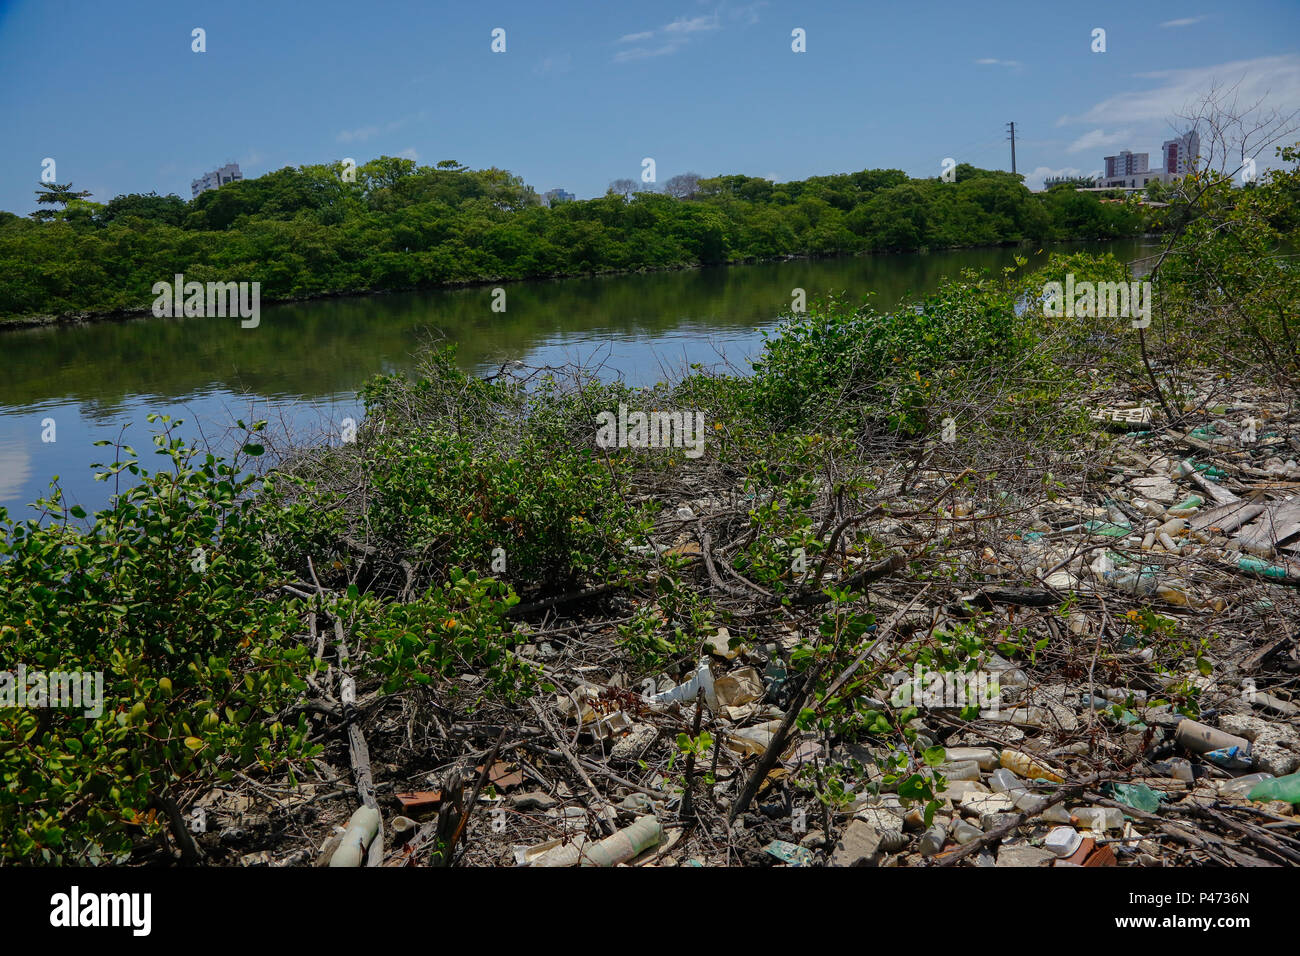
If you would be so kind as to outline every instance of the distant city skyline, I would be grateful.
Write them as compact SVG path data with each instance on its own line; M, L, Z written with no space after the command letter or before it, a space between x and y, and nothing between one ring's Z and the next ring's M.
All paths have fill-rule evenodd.
M231 182L244 179L237 163L228 163L216 169L191 182L191 198L195 198L203 192L218 188Z
M140 0L104 6L55 0L0 0L0 126L7 132L0 156L0 210L31 213L44 159L54 159L58 178L104 202L118 194L155 191L189 198L192 181L233 160L250 179L285 166L400 155L430 166L443 159L510 169L542 193L558 184L581 199L603 194L613 179L641 180L644 158L655 160L657 188L677 173L744 174L783 181L871 168L897 168L917 177L939 176L944 158L996 170L1011 168L1004 123L1016 121L1018 168L1032 190L1046 177L1101 174L1103 156L1121 148L1148 152L1186 127L1175 118L1214 83L1286 111L1300 106L1300 5L1291 0L1260 0L1246 17L1230 10L1211 13L1162 0L1118 14L1017 2L981 6L938 0L919 11L906 5L878 7L837 0L810 7L782 0L661 5L492 3L461 6L377 0L360 11L354 4L320 0L309 25L291 8L233 0L211 9ZM1105 52L1092 52L1098 28L1105 30ZM1273 164L1272 150L1257 157L1261 173ZM203 52L193 52L195 28L203 30Z
M1165 140L1160 147L1157 164L1151 165L1149 151L1136 152L1126 149L1103 158L1104 169L1098 180L1099 185L1139 188L1154 182L1167 182L1186 176L1205 161L1200 155L1200 135L1193 129L1189 129L1170 139Z

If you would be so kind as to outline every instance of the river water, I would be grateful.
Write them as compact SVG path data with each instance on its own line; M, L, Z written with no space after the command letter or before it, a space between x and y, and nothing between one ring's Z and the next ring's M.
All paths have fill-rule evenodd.
M832 291L870 299L880 309L890 308L909 293L927 293L966 268L998 270L1020 253L1036 265L1046 251L1005 248L792 261L647 274L505 284L505 311L493 311L491 288L432 290L262 306L259 327L243 329L238 318L156 318L0 332L0 505L16 517L36 516L24 506L46 493L56 474L67 500L91 511L107 504L113 487L93 479L92 463L111 461L112 449L93 446L100 439L130 443L152 470L166 463L152 454L150 411L184 419L183 434L202 437L219 449L234 420L269 419L273 428L303 440L322 434L338 435L341 420L361 417L356 390L371 374L410 369L413 354L431 340L456 342L459 360L467 370L484 371L516 359L535 366L579 362L635 384L652 384L696 362L743 372L799 287L811 300ZM1109 251L1127 262L1149 255L1152 247L1140 240L1058 246L1062 251Z

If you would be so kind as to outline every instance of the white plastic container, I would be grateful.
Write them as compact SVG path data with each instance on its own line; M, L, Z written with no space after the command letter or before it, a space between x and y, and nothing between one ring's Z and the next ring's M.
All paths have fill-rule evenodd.
M1059 826L1050 831L1044 843L1044 848L1053 852L1057 857L1062 858L1068 857L1077 851L1082 843L1082 835L1072 827L1066 826Z

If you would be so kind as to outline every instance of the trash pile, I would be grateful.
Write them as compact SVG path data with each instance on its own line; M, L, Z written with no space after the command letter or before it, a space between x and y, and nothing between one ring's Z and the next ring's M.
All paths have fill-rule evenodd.
M652 551L675 558L693 593L709 598L713 621L677 671L642 671L621 648L620 628L655 612L654 584L667 570L624 589L605 587L545 607L517 622L521 657L539 666L548 691L515 704L487 703L468 720L439 712L436 702L358 695L353 720L381 760L372 765L375 805L352 812L344 741L335 739L320 768L334 782L304 796L273 795L297 842L267 864L310 861L318 865L697 866L1035 866L1294 865L1300 862L1300 652L1295 633L1300 611L1300 416L1262 400L1204 409L1205 424L1186 430L1162 428L1139 403L1101 405L1092 416L1106 441L1082 478L1008 487L936 466L881 463L873 479L881 492L874 508L827 523L825 554L781 595L752 582L735 563L751 501L737 488L700 489L664 504ZM828 595L832 585L866 594L849 609Z

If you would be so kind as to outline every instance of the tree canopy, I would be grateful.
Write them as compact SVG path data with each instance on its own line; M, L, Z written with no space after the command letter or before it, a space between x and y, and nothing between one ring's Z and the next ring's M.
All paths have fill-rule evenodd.
M263 300L456 283L661 268L771 258L1128 236L1143 230L1144 214L1131 204L1103 204L1093 195L1064 190L1032 194L1017 175L959 165L954 182L910 178L900 170L866 170L781 183L744 175L672 177L661 192L642 192L620 179L604 197L547 207L520 177L500 168L470 169L452 159L425 167L408 158L382 156L353 168L340 163L288 167L202 193L191 201L153 193L116 196L106 204L91 203L69 186L48 185L43 202L64 207L41 212L42 221L0 217L0 313L7 316L141 308L149 302L152 284L179 271L199 280L261 281Z

